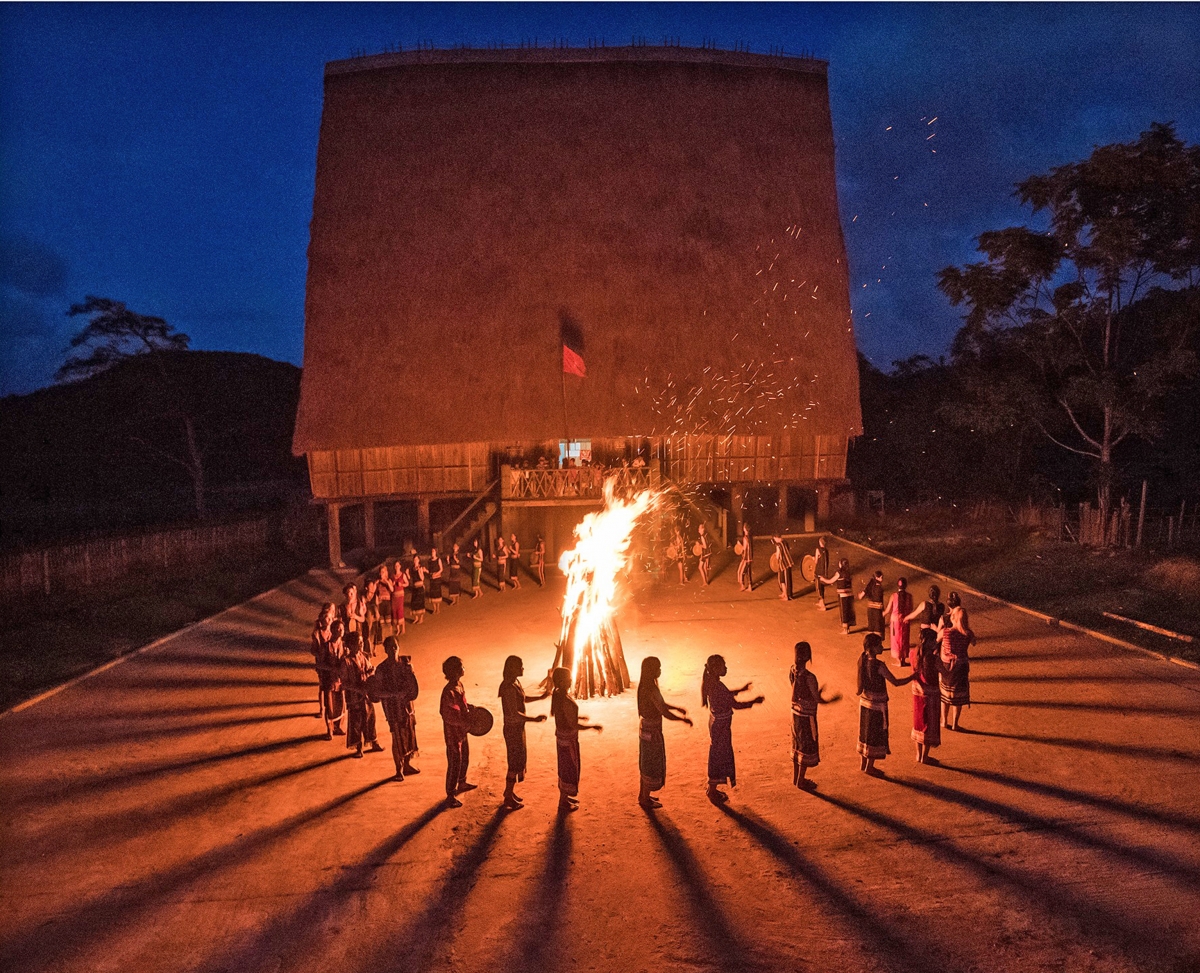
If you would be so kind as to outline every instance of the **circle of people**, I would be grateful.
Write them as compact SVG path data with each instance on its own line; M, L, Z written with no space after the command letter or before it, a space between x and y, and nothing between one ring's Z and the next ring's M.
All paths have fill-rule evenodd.
M414 554L411 568L382 566L360 596L356 585L346 585L342 605L324 604L313 628L312 649L318 677L319 717L325 719L327 740L342 734L355 757L381 751L376 727L375 704L380 703L390 731L396 781L421 772L411 762L418 752L414 703L420 688L409 656L400 654L397 636L405 631L404 593L409 588L415 622L420 622L427 603L457 600L456 579L461 560L457 546L444 562L435 549L425 564ZM878 775L875 764L890 754L887 686L913 685L912 737L916 762L931 763L930 751L940 745L942 728L958 730L962 707L970 705L969 650L976 640L958 593L952 591L943 605L939 586L931 585L923 603L915 607L904 576L884 605L884 575L878 569L855 598L848 560L842 558L832 578L821 574L821 556L828 557L823 536L816 550L817 609L826 610L824 585L836 588L844 635L856 624L854 600L867 600L867 629L857 667L860 771ZM564 668L553 669L539 694L527 694L519 681L524 672L522 659L508 656L499 688L507 762L504 805L512 810L524 806L514 790L527 771L526 723L546 721L547 715L528 716L525 705L551 698L550 714L554 719L561 809L569 812L578 808L581 730L603 730L584 715L571 695L572 673ZM729 800L722 786L737 786L732 735L732 713L762 703L764 698L740 699L752 686L726 687L727 664L721 655L706 660L700 688L701 704L709 709L708 798L717 803ZM460 807L459 795L477 787L468 781L470 735L484 735L492 726L491 712L467 702L462 680L465 670L462 659L452 655L441 665L445 681L439 705L446 748L446 804ZM662 807L654 794L666 785L666 756L663 720L692 723L683 707L666 703L659 689L661 660L651 655L643 659L638 687L640 803L646 809ZM801 790L815 787L806 772L820 763L818 705L835 701L823 697L818 679L809 668L813 655L808 641L799 641L790 672L793 782ZM887 619L892 659L910 674L897 676L880 660ZM477 540L471 552L473 597L478 597L482 552ZM544 544L539 536L540 562L533 565L540 584L544 585ZM919 645L910 646L910 624L919 622ZM514 562L519 549L515 536L504 549ZM382 643L385 659L374 665L375 646ZM384 621L390 622L393 634L382 637ZM782 597L791 598L789 568L785 568L788 589ZM441 585L449 567L449 585ZM507 564L499 579L510 576Z

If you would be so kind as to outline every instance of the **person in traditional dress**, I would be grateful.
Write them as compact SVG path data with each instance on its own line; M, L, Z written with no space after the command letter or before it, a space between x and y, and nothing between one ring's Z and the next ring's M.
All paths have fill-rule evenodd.
M471 555L472 573L472 599L481 597L482 592L481 583L482 570L484 559L484 553L478 538L476 538L473 543Z
M775 557L778 565L777 576L780 589L780 600L790 601L792 597L792 574L794 563L789 547L781 535L775 535L771 538L775 548Z
M853 586L848 559L844 558L839 562L837 573L831 578L818 576L818 580L825 584L835 586L839 597L840 617L843 635L850 635L850 630L856 623L856 616L854 606Z
M420 689L409 656L398 656L399 643L395 636L388 636L383 643L386 659L379 664L375 673L379 686L379 697L392 739L392 753L396 771L394 778L398 781L421 772L410 763L418 748L415 730L415 715L413 703Z
M444 599L452 605L456 604L461 592L461 584L462 562L459 543L454 542L450 553L447 559L447 585Z
M729 796L718 788L727 783L732 787L736 786L736 768L731 732L731 723L734 709L747 709L764 701L763 695L747 701L738 700L737 696L751 689L751 682L735 690L728 689L721 680L727 673L726 661L719 655L712 655L707 659L702 678L701 693L702 704L710 709L709 731L710 740L707 797L715 803L724 803Z
M341 678L346 700L348 719L346 747L356 751L354 756L362 758L366 743L372 752L381 752L383 748L377 742L374 706L367 694L366 681L375 671L365 653L364 641L360 633L350 633L345 636L346 655L342 662Z
M364 615L362 632L364 651L369 660L373 657L375 642L382 642L378 596L378 582L374 579L370 579L365 582L362 600Z
M496 559L496 577L498 590L502 592L506 591L508 580L508 559L509 555L507 543L503 536L499 536L495 541Z
M346 636L353 634L362 635L365 619L365 607L360 598L357 586L353 583L349 583L343 589L344 600L339 609L339 617L343 624Z
M526 703L544 700L550 695L549 691L536 695L526 695L519 681L524 672L522 658L512 655L507 658L504 665L503 676L498 692L502 704L503 718L503 735L506 747L507 765L506 785L503 800L504 806L514 810L523 806L523 802L514 792L515 785L524 780L527 766L526 723L547 721L547 715L527 716Z
M643 659L637 693L639 720L639 760L640 782L638 802L646 810L658 809L662 805L652 794L665 786L666 768L665 740L663 734L663 719L684 722L689 728L693 725L684 708L665 703L658 685L658 680L661 675L661 662L657 657L649 656Z
M435 614L439 613L443 604L442 589L445 572L445 562L436 548L432 548L427 565L429 573L427 581L426 603L430 610Z
M898 678L877 658L882 649L882 640L876 633L869 633L864 637L863 650L858 663L857 687L860 709L859 739L856 749L860 756L860 769L867 774L877 774L875 763L890 754L889 736L887 682L899 687L913 680L913 674Z
M883 606L884 591L883 582L883 574L882 570L876 570L873 575L858 596L859 600L865 599L867 603L867 630L879 634L882 640L884 635Z
M908 592L906 577L899 577L896 590L891 596L883 613L889 621L890 650L893 657L901 667L907 667L910 663L910 627L909 616L913 609L912 595Z
M345 693L342 683L342 665L346 652L344 644L344 625L336 616L330 627L330 637L324 648L324 655L319 662L322 684L325 688L323 694L323 706L326 724L326 740L346 732L343 725L346 721Z
M947 597L947 610L936 631L941 647L942 673L940 679L940 686L944 727L958 731L962 706L970 706L969 648L977 640L969 625L967 614L957 593L952 591Z
M540 587L545 587L545 564L546 546L542 536L538 535L536 544L531 557L531 565L536 575Z
M738 579L740 590L747 592L753 591L753 542L749 522L743 522L740 540L740 554L741 558L738 571Z
M337 615L336 606L332 603L325 603L315 620L310 642L310 650L313 657L318 683L317 699L318 703L318 710L315 715L319 719L325 715L325 693L322 677L322 660L326 657L328 644L330 640L330 628Z
M820 760L817 708L821 700L819 684L817 678L807 667L812 658L811 645L806 641L800 641L794 645L794 663L788 676L792 686L792 737L793 779L794 786L804 789L810 789L815 786L806 776L808 768L819 766Z
M468 742L469 708L461 680L465 672L462 661L458 656L450 656L443 662L442 670L447 682L441 693L440 710L443 723L447 757L447 768L445 784L447 806L453 808L462 807L457 794L473 789L477 786L466 781L470 755Z
M928 589L928 597L905 617L905 622L919 621L919 627L922 632L927 629L936 631L941 620L945 613L945 607L940 600L940 587L935 584Z
M509 582L514 589L519 589L521 586L518 574L519 570L521 549L517 536L515 532L510 535L509 550Z
M702 578L702 586L708 586L710 582L711 570L712 544L704 523L699 523L698 528L697 544L700 548L699 559L699 572Z
M940 679L944 666L940 657L940 647L934 629L921 629L921 641L913 661L913 728L911 737L916 747L915 760L920 763L930 763L930 751L941 744L941 704Z
M587 717L580 714L577 703L570 697L571 673L569 669L558 667L553 670L551 676L553 691L550 711L555 720L555 727L560 797L559 812L569 812L578 809L578 792L581 768L579 737L579 730L603 730L601 725L587 723Z
M821 611L827 610L825 599L825 582L822 577L829 574L829 554L825 536L820 536L817 540L816 547L814 551L815 566L814 570L817 605L817 609Z
M379 633L377 641L382 644L383 638L383 626L391 621L391 605L394 589L394 583L387 564L383 563L380 567L377 582L377 602L379 621Z
M426 589L428 574L428 570L421 560L419 555L414 554L412 558L412 565L408 572L411 607L415 624L421 624L424 620L426 609Z
M391 618L393 635L406 634L406 611L405 602L408 585L408 576L400 560L394 561L392 577L393 581Z
M680 524L676 524L674 531L674 536L671 546L675 553L675 559L677 563L680 583L687 584L687 552L686 545Z

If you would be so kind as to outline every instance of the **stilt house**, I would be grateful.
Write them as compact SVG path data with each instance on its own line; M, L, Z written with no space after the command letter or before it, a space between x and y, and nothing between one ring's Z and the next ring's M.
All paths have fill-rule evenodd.
M847 441L862 431L846 258L835 189L834 147L825 62L806 58L640 45L624 48L419 51L335 61L327 64L307 275L304 368L293 450L307 457L314 499L328 509L331 562L341 563L340 510L362 504L367 546L375 547L377 506L415 503L423 542L516 531L527 547L539 532L556 558L585 509L598 504L602 479L594 467L562 468L568 458L617 467L628 481L685 487L713 517L723 508L735 522L749 503L815 522L826 516L831 489L844 482Z

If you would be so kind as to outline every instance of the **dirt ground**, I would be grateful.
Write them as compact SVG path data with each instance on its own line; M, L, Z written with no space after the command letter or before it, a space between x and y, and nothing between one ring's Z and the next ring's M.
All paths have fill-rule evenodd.
M605 732L582 735L581 811L558 817L552 723L531 725L524 810L503 813L504 752L499 730L472 742L472 791L458 811L441 808L445 760L436 710L444 656L464 657L468 700L494 709L504 656L523 655L530 689L552 660L561 583L459 602L401 639L420 677L418 777L394 783L389 752L349 760L341 738L321 739L307 638L317 606L339 586L332 574L312 573L1 721L0 797L6 808L0 839L0 969L17 971L299 971L582 970L1197 971L1200 958L1200 673L1042 625L1017 611L967 598L980 643L973 649L973 705L927 767L912 762L909 687L891 690L891 756L878 780L859 773L854 668L862 634L842 637L835 612L817 613L811 593L783 603L769 575L751 596L739 593L730 564L711 585L642 587L621 616L626 655L634 674L647 653L662 657L665 698L688 707L698 725L667 724L668 778L661 811L649 815L638 808L635 695L580 703ZM700 669L712 651L728 657L730 686L750 680L767 703L733 718L740 785L721 809L705 800L706 714L699 706ZM791 786L788 666L796 639L813 643L816 673L837 701L820 709L822 761L813 794ZM880 565L892 582L900 571L848 547L858 580Z

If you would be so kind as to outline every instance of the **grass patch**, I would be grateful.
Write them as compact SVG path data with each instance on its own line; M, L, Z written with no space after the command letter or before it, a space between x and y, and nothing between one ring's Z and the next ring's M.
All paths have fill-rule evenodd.
M305 573L311 566L311 559L284 549L271 549L250 555L233 556L201 566L185 575L136 573L114 583L50 597L31 598L6 606L0 651L8 678L0 687L0 711L159 638Z
M1103 616L1105 610L1200 638L1200 560L1188 557L1166 557L1146 551L1095 550L1049 538L1038 531L1011 526L949 527L926 521L907 522L891 517L884 523L848 527L838 533L894 556L960 580L991 595L1122 639L1155 651L1200 662L1200 645L1163 637Z

